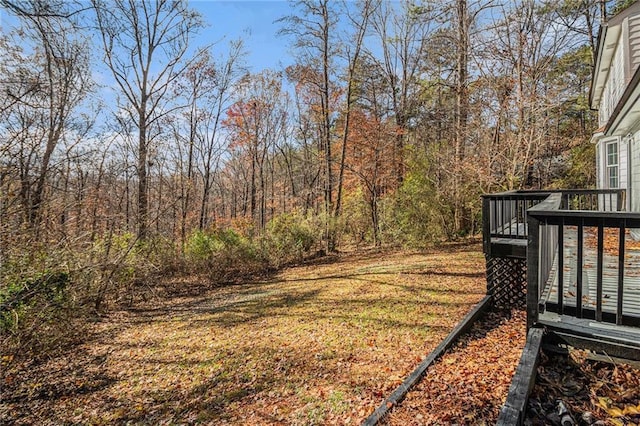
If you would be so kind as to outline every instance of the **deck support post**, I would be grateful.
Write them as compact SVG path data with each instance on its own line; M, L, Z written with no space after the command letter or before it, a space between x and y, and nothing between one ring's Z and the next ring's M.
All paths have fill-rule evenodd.
M491 202L489 197L483 195L482 200L482 209L483 231L483 249L485 256L487 259L491 257Z
M539 308L538 304L539 298L539 257L540 221L530 213L527 218L528 228L527 263L527 331L537 323L539 312Z

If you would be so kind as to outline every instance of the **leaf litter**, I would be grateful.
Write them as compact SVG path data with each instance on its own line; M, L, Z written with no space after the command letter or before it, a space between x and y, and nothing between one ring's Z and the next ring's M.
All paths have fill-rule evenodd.
M474 324L469 332L461 337L459 341L428 369L421 381L408 393L406 397L390 414L385 420L386 425L495 424L501 408L505 401L512 378L520 358L526 339L526 313L517 309L510 312L489 312Z
M52 357L43 356L9 359L8 354L0 353L0 423L33 424L359 424L450 331L483 296L486 286L483 257L479 244L454 244L423 252L377 252L342 256L333 263L296 266L268 279L209 289L196 295L175 291L179 295L142 302L133 309L114 312L91 326L82 343ZM170 286L203 286L195 276L171 282Z
M541 360L537 373L536 383L529 400L526 425L560 425L562 420L557 412L560 402L566 409L565 421L577 425L640 425L640 371L633 366L620 360L609 358L609 362L590 359L587 351L573 349L567 354L541 354Z

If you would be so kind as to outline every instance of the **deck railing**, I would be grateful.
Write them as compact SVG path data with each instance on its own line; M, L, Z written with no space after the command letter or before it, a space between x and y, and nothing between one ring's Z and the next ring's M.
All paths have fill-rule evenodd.
M589 190L572 189L570 190L558 190L550 191L550 193L560 193L562 201L560 208L564 210L610 211L619 212L624 210L626 198L626 191L621 189L599 190Z
M485 254L490 255L491 251L491 238L522 239L526 240L528 235L527 228L527 210L546 199L549 195L549 192L526 191L508 191L508 192L486 195L483 196L483 242Z
M634 307L640 294L634 294L635 301L625 304L627 289L624 278L631 279L630 274L625 275L625 269L629 266L625 261L626 248L630 241L627 231L640 227L640 213L624 212L624 194L621 190L601 191L566 191L550 194L546 200L529 209L528 214L527 287L528 326L535 324L542 312L549 311L578 318L584 318L621 325L640 326L640 319Z
M484 249L485 253L490 254L491 250L490 242L492 238L521 239L526 240L528 236L527 227L527 211L534 206L542 202L552 194L557 194L560 198L561 202L558 207L564 210L617 211L623 210L625 203L625 190L582 190L576 189L574 190L561 190L531 191L527 190L511 191L483 196L483 225Z
M634 244L629 235L630 231L640 236L640 213L625 212L625 190L556 190L552 191L513 191L483 196L484 252L490 257L492 245L527 240L526 254L527 262L527 295L528 327L538 322L541 313L546 311L620 325L640 326L640 269L625 261L629 244ZM640 252L640 243L635 243L634 249ZM640 257L632 261L639 263Z

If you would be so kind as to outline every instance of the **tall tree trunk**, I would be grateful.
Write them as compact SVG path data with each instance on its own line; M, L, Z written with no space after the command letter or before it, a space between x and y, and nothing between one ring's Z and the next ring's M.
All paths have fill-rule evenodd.
M148 232L148 187L147 164L147 156L148 152L147 141L147 118L144 104L146 101L143 94L142 106L139 111L139 120L138 127L139 131L138 146L138 162L137 166L138 182L138 209L137 216L138 238L142 240L146 239Z
M347 149L348 137L350 126L352 107L354 102L353 95L353 90L355 74L358 63L363 40L366 33L368 23L371 12L371 0L366 0L362 7L362 22L360 22L354 42L354 52L349 62L348 69L346 99L345 120L342 141L337 188L337 192L334 212L334 216L337 217L341 214L343 184Z
M322 106L323 130L322 134L324 147L325 173L324 199L325 203L325 228L326 252L332 252L335 247L335 239L333 233L330 228L330 216L333 209L333 203L332 199L333 187L332 159L331 138L330 104L329 53L329 33L330 23L328 7L328 0L322 2L323 33L322 42L322 73L323 77L322 86Z
M463 177L462 174L467 134L469 99L467 83L468 77L469 26L469 18L467 0L457 0L457 32L458 36L457 45L457 55L456 66L457 70L456 91L456 99L454 147L454 224L456 232L461 232L466 228L468 220L464 206L464 194L462 188Z

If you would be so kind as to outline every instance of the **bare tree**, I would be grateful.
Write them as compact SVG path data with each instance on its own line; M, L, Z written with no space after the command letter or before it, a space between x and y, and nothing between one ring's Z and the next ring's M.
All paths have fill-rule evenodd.
M337 14L329 0L300 0L293 3L299 14L285 17L280 20L286 25L281 31L282 34L288 34L295 37L294 45L300 54L299 59L309 72L299 75L299 79L307 79L307 83L315 87L319 104L319 112L317 120L318 139L320 151L323 152L323 164L324 180L323 185L325 221L325 242L327 251L333 251L335 239L330 230L329 218L333 211L333 183L332 134L333 94L332 73L337 44L335 40L336 33Z
M219 130L223 114L229 106L233 95L233 89L244 70L243 61L244 52L242 39L230 43L228 53L217 61L207 52L189 66L175 83L173 92L177 98L184 100L188 107L179 113L166 118L167 127L172 128L173 136L177 145L175 150L179 179L180 215L181 219L180 232L183 245L186 238L188 212L197 211L197 227L202 230L207 224L210 210L209 206L216 169L225 148L224 139ZM196 198L199 202L199 206L194 206Z
M364 38L366 34L371 15L379 3L372 0L363 0L357 3L359 15L353 16L349 13L349 9L347 5L343 6L346 14L355 30L351 37L345 44L344 51L344 55L347 62L346 91L344 102L344 125L338 177L336 201L334 211L334 216L339 216L342 202L342 196L345 166L349 132L351 119L352 108L355 102L354 90L355 86L356 72L360 59Z
M375 9L372 21L372 27L382 49L382 58L378 59L374 53L368 52L371 59L378 64L379 73L385 77L387 92L392 104L392 112L397 128L395 146L393 154L397 186L401 185L405 175L404 154L405 140L407 136L409 123L419 102L418 96L420 85L419 76L421 61L424 54L424 48L430 28L431 20L410 11L411 5L407 2L402 2L402 7L398 8L388 3L382 3L381 7Z
M259 229L264 229L267 221L267 186L270 176L266 166L272 162L270 157L286 132L288 98L282 87L281 76L277 73L265 71L259 74L251 74L246 76L239 86L240 98L229 110L224 123L226 128L230 131L233 139L231 143L233 149L236 154L244 157L250 166L249 178L250 198L250 216Z
M28 55L23 53L14 55L5 75L7 100L3 104L2 111L6 114L5 121L11 160L18 167L20 178L20 197L24 210L26 222L37 232L40 224L47 183L56 149L73 126L72 119L74 111L85 97L90 87L88 63L88 45L78 37L75 23L69 19L70 13L63 3L52 3L40 0L30 0L19 4L3 1L3 5L16 14L23 23L22 31L34 43L34 54Z
M166 96L172 84L190 62L185 60L191 36L202 25L199 16L187 7L186 1L162 0L116 0L112 1L92 0L97 22L105 53L105 62L111 71L123 97L120 106L124 113L134 122L138 133L137 158L138 191L137 214L138 236L143 239L148 235L148 155L151 127L159 118L168 113L166 106Z

